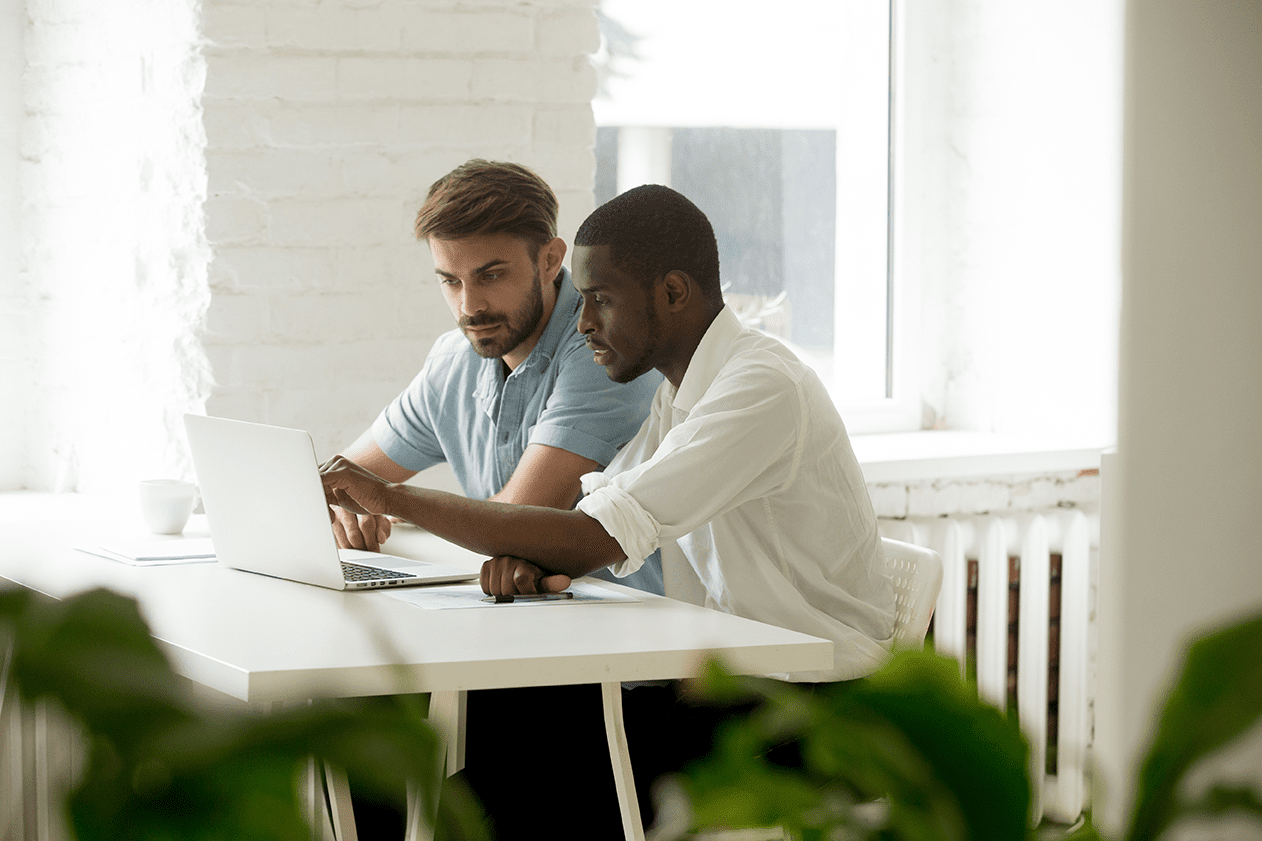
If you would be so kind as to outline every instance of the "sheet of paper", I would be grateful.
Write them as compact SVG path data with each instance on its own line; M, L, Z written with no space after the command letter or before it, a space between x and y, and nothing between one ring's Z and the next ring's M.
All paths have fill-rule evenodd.
M116 540L100 545L75 547L80 551L125 563L143 566L177 563L209 562L216 559L212 541L207 537L187 538L174 537L168 538L133 540Z
M425 609L435 610L442 609L484 608L493 609L533 608L547 606L557 607L579 603L606 602L639 602L637 597L582 581L573 583L569 589L575 596L570 600L517 601L498 604L482 601L486 596L479 584L461 584L398 588L391 589L387 595Z

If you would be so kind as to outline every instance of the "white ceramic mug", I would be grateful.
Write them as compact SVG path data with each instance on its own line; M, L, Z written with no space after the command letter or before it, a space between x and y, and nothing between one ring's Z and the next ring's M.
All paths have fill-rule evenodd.
M182 531L196 505L198 497L198 488L193 483L181 480L161 479L144 480L139 483L139 495L141 512L145 522L151 532L158 534L178 534Z

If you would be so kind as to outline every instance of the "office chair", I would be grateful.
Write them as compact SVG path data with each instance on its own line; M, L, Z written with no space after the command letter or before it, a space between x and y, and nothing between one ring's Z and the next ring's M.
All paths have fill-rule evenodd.
M926 548L888 538L882 538L888 566L894 582L896 610L893 638L895 648L922 648L929 624L943 582L943 566L939 553Z

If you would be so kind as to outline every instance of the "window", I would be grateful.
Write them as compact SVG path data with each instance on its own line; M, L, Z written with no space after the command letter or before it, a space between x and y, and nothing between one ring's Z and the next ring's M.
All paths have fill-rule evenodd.
M828 382L851 431L919 428L920 415L905 360L902 302L895 294L892 254L891 0L781 0L769 16L767 4L718 0L602 0L601 92L593 103L598 128L596 196L598 203L641 183L669 184L697 203L715 225L727 301L748 322L784 339Z

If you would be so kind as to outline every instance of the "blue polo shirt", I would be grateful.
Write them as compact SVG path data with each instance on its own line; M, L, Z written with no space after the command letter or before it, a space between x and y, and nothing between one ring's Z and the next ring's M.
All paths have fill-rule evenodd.
M528 444L541 444L571 451L606 466L622 446L634 436L647 415L662 376L654 370L625 385L612 382L592 357L576 327L582 301L571 283L569 271L563 268L556 304L546 328L529 356L507 376L501 359L480 357L460 330L446 332L436 342L417 377L378 417L371 428L377 445L393 462L415 472L446 461L452 468L467 497L487 499L507 484ZM615 579L604 569L597 576L657 593L663 592L659 561L642 576Z

